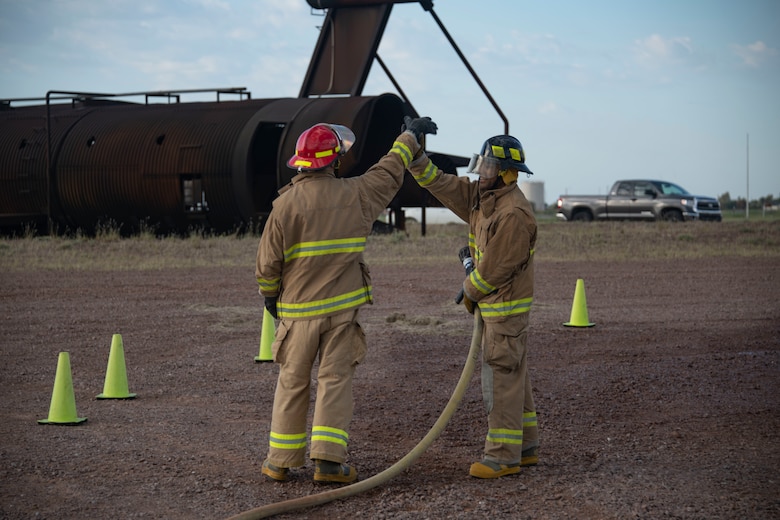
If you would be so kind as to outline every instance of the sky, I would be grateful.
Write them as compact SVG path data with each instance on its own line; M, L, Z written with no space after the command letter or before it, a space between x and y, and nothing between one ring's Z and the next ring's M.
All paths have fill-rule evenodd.
M780 199L780 2L771 0L482 0L434 0L433 9L510 123L508 131L522 142L533 177L525 180L543 183L545 203L554 204L559 194L605 194L616 179L651 178L676 182L694 194L756 199L770 195ZM324 17L324 11L312 9L305 0L24 0L0 0L0 99L41 98L50 90L112 93L246 87L255 99L298 96ZM428 139L428 150L466 156L479 152L485 139L504 132L504 123L429 13L417 3L395 4L378 52L416 110L437 122L440 131ZM380 65L373 64L363 95L397 92Z

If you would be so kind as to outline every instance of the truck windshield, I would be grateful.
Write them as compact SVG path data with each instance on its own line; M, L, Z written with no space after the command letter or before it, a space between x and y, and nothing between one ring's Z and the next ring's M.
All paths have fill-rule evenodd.
M658 186L660 190L663 194L672 195L686 195L690 194L686 190L679 186L675 184L667 182L659 182Z

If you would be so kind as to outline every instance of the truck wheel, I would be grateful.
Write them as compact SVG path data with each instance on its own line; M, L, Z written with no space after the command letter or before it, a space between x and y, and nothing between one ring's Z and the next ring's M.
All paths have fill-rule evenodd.
M572 215L572 221L589 222L593 220L593 216L589 211L585 210L579 210Z
M678 222L683 220L682 213L678 210L666 210L662 215L662 219L666 221L674 222Z

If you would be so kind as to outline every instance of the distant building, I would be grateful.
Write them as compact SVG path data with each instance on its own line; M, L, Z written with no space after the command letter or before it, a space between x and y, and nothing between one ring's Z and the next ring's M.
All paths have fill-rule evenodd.
M524 181L520 184L520 188L533 207L535 211L540 212L545 210L546 206L544 200L544 183L540 181Z

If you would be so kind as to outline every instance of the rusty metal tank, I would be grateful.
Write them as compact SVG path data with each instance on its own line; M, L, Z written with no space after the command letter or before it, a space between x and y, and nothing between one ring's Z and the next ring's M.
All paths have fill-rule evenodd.
M34 217L52 220L60 228L91 230L99 221L111 221L130 233L144 224L166 231L202 226L224 232L264 220L279 189L296 173L285 166L301 131L320 121L348 125L358 137L353 148L342 161L342 176L360 175L389 150L404 118L404 103L394 95L330 98L292 98L172 104L107 103L89 99L66 105L51 105L47 132L46 106L7 108L0 112L0 210L5 222ZM400 206L402 198L420 199L420 190L413 186L404 189L396 201Z
M206 90L125 94L99 94L48 91L44 104L33 106L11 106L20 100L0 100L0 229L18 229L31 224L49 230L90 229L107 220L130 234L145 224L165 232L204 226L220 232L262 224L278 191L295 173L285 167L301 132L318 122L330 122L350 126L358 140L342 161L341 175L350 176L362 174L390 148L405 116L419 116L377 51L394 4L417 3L430 14L502 118L508 134L508 122L434 12L432 0L307 0L311 8L327 10L298 98L253 99L244 88L218 89L215 102L179 103L180 94ZM400 191L390 204L398 227L403 227L402 207L442 206L407 175ZM365 97L362 93L372 64L378 61L401 97L391 94ZM468 157L426 152L443 171L456 174L457 167L468 165ZM239 94L239 101L220 102L220 94ZM130 102L126 97L144 95L146 103Z
M37 227L44 225L50 212L49 185L47 174L47 143L49 139L60 140L67 129L84 114L66 105L53 106L47 112L47 107L43 105L27 107L22 110L13 109L8 105L0 105L0 226L14 225L31 225ZM53 127L50 132L47 121L52 121Z

